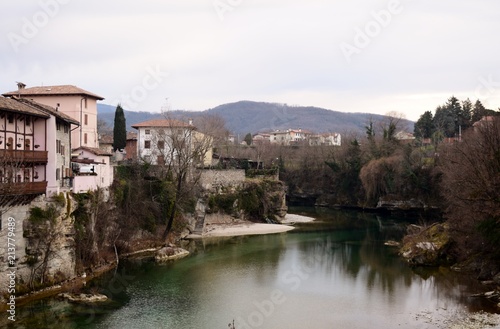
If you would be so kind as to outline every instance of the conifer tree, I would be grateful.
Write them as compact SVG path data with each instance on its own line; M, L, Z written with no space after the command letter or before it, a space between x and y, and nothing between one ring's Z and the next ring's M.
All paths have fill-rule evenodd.
M126 121L123 109L120 104L118 104L115 113L113 133L113 151L125 149L126 144Z

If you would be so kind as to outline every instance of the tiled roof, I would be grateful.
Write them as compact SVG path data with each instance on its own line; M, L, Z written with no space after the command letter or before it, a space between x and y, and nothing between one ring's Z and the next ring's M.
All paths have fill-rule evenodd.
M44 112L48 113L65 121L76 125L80 125L78 121L50 106L43 104L35 102L34 101L22 98L20 98L15 100L26 104L30 106L35 107L40 110Z
M0 110L4 110L14 112L18 112L49 119L50 115L43 111L34 107L19 101L20 100L10 98L0 97Z
M127 140L132 140L137 139L137 133L133 132L127 132L126 139Z
M194 128L193 126L181 121L177 120L157 119L152 119L154 120L150 120L142 122L132 125L133 128L137 129L141 127L159 127L178 128L183 128L181 127L190 128Z
M99 100L103 100L104 98L100 96L80 88L73 85L60 85L56 86L48 86L34 87L18 89L18 90L2 94L5 96L37 96L60 95L77 95L88 96L95 99Z
M112 154L98 148L87 147L85 146L81 146L76 149L73 151L81 150L85 150L99 156L111 156Z

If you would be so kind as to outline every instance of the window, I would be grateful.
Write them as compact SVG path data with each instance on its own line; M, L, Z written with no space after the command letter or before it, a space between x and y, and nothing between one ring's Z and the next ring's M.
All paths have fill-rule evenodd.
M26 150L30 150L31 148L31 141L30 139L26 139L25 142L25 148Z
M14 122L14 116L13 114L9 114L8 117L8 123L11 124Z
M84 133L84 144L87 144L87 133Z
M60 121L57 121L56 124L56 130L59 131L61 130L61 125Z
M150 135L150 129L146 129L145 132L146 135Z
M60 170L58 167L56 170L56 180L59 180L60 178Z
M9 150L12 150L13 148L13 138L11 137L8 138L7 146Z
M158 149L159 149L163 150L165 146L165 145L164 141L158 141Z
M84 98L84 108L87 109L87 98Z
M88 114L85 114L84 117L84 124L87 125L88 125Z
M60 153L59 154L61 153L60 149L61 151L61 142L60 140L56 140L56 153Z
M30 126L31 124L31 118L30 117L26 117L26 126Z
M64 133L68 133L69 131L69 125L68 124L64 124Z
M151 145L151 141L145 141L144 144L144 148L146 149L150 149Z

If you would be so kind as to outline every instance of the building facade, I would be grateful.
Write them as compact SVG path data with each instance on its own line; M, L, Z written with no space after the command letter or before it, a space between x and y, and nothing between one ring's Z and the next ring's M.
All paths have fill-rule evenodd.
M72 131L71 142L71 148L74 149L81 146L94 147L99 147L99 143L97 129L97 101L105 98L72 85L42 86L26 88L26 84L18 83L18 90L3 94L4 96L22 98L28 99L54 108L58 111L63 113L80 123L80 126Z
M0 174L4 183L17 184L19 192L29 195L33 193L51 195L71 187L71 171L70 167L71 155L71 129L79 126L77 121L51 107L25 99L6 98L0 97L0 119L1 123L0 136L0 150L3 167Z
M110 187L113 181L113 168L110 164L110 159L112 154L97 148L91 148L83 146L73 150L72 169L74 173L73 188L73 193L84 193L88 191L93 191L99 188L106 190Z
M137 137L137 157L139 161L145 162L154 165L160 165L182 163L191 163L197 166L210 166L212 161L213 139L209 136L197 131L193 125L191 120L187 123L178 120L156 119L135 124L131 126L138 130Z

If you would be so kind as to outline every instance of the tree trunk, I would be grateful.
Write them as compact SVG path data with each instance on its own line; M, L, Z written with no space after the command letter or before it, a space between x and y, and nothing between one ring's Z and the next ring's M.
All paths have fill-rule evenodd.
M171 213L168 220L166 229L165 230L162 237L165 241L167 239L168 235L170 232L173 225L173 224L177 210L177 205L179 201L181 191L182 187L182 182L184 178L184 174L179 174L177 181L176 195L175 196L174 202Z

